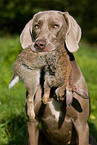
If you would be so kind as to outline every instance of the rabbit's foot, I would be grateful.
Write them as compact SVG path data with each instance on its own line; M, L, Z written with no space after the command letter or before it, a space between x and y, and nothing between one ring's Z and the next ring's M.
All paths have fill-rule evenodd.
M49 98L48 94L44 94L43 98L42 99L43 103L46 104L47 104Z
M66 89L64 89L60 87L61 88L57 88L55 91L56 95L57 95L57 99L60 100L64 101L62 100L64 100L65 90Z
M35 119L35 115L34 111L33 111L28 108L27 113L28 116L31 121L33 121Z
M33 121L35 118L34 106L33 102L31 98L27 99L27 115L29 118L29 119Z
M67 86L66 91L66 104L68 107L72 104L73 98L73 93L72 88L68 88Z

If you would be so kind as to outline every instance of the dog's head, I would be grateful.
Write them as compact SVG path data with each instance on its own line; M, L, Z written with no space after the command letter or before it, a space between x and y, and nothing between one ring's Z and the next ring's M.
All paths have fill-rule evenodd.
M45 12L40 12L34 15L33 19L30 20L26 25L21 34L20 39L21 44L23 48L24 49L30 45L32 45L32 47L31 47L33 51L51 51L65 44L64 43L65 41L68 50L72 53L78 50L79 47L78 44L81 37L81 30L79 26L72 16L70 16L68 12L52 11L43 11Z

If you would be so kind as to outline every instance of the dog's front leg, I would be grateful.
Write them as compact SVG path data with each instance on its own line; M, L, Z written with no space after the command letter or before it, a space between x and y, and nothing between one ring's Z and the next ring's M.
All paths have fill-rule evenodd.
M29 145L38 145L39 131L38 127L38 123L35 119L35 121L30 121L27 123L28 129L28 133L29 137L28 142Z
M82 123L82 122L77 121L73 123L75 124L74 125L76 129L78 136L77 145L89 145L89 130L88 123L86 122Z

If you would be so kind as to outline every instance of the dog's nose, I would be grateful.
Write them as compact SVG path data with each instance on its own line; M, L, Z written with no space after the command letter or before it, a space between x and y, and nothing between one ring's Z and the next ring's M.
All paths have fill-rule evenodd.
M45 48L46 42L47 41L43 40L39 39L41 40L37 40L35 43L34 47L37 49L41 49L41 50Z

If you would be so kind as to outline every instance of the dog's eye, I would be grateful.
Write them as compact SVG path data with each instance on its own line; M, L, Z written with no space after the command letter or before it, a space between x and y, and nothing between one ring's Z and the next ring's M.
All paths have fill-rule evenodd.
M56 29L60 27L59 26L58 24L54 24L53 27L54 28Z
M39 24L35 24L34 27L34 28L39 29Z

